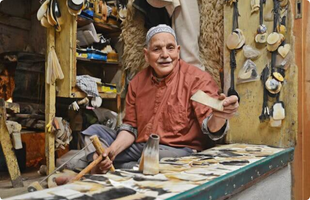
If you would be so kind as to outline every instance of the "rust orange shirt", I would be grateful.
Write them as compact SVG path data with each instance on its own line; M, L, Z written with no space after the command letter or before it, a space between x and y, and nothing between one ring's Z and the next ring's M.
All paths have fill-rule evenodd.
M188 64L180 59L177 65L170 74L161 81L157 81L153 74L153 70L150 66L137 74L129 84L128 92L126 98L126 108L123 123L131 126L137 128L137 135L136 142L146 142L150 134L154 133L160 135L160 143L175 147L188 147L199 151L205 149L208 136L202 133L202 121L212 113L212 109L206 106L190 100L190 97L199 89L214 97L218 97L218 87L216 83L213 79L210 74Z

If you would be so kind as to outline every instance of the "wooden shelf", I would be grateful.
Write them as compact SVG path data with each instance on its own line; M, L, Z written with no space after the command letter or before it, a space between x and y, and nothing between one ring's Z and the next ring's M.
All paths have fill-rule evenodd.
M71 92L72 97L77 98L85 98L87 95L77 87L74 87L72 90L72 94ZM115 99L117 98L117 94L115 93L99 93L100 97L103 99Z
M93 23L95 22L91 19L86 18L81 16L78 16L77 19L77 23L78 27L82 27L87 25L91 23Z
M120 27L116 26L116 25L104 23L94 22L94 20L85 18L86 17L79 16L78 15L77 20L78 27L81 27L87 25L91 23L93 23L97 31L97 32L107 34L120 34L121 30Z
M76 57L77 61L84 62L89 62L97 64L111 65L118 66L121 64L118 62L107 62L99 60L94 60L90 59L82 58L77 57L77 59Z

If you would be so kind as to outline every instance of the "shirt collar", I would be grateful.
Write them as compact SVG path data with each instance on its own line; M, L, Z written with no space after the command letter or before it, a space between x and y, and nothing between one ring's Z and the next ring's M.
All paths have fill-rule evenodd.
M179 70L180 64L180 59L178 59L178 60L175 67L174 68L171 73L160 81L158 79L154 74L154 69L150 66L149 66L150 68L152 73L151 74L152 82L157 84L164 83L166 85L171 82L171 81L175 76Z

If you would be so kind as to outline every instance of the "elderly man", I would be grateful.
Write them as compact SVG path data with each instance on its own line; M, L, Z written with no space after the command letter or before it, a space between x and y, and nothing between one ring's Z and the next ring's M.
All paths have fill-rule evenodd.
M232 96L226 97L224 94L218 95L218 88L216 83L208 73L186 63L179 56L180 48L177 44L177 40L174 30L168 26L164 25L159 25L149 30L146 37L146 46L144 50L145 59L150 66L137 74L129 84L128 92L126 98L126 108L123 123L116 132L102 125L92 125L82 133L87 137L96 134L101 138L106 150L104 157L109 156L110 160L106 159L99 163L92 173L105 173L111 166L112 162L116 165L133 161L137 162L140 158L145 144L149 137L153 133L160 136L159 157L173 157L186 156L198 151L204 150L207 146L207 137L216 140L221 138L225 135L227 128L227 120L231 118L237 110L239 105L237 96ZM213 110L209 107L190 100L190 98L197 90L201 90L213 97L223 100L224 111ZM99 155L94 154L93 159Z

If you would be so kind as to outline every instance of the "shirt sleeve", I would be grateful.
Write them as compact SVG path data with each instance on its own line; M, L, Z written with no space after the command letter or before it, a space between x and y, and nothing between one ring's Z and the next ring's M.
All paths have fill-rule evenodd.
M128 124L123 123L123 124L120 125L117 130L117 134L121 131L125 130L131 133L135 138L136 140L137 136L137 128L134 127Z
M191 91L191 96L197 92L199 90L201 90L207 94L211 97L216 98L218 98L219 94L218 93L218 86L214 80L211 76L211 75L206 72L204 72L202 76L200 73L200 75L196 77L192 84ZM191 101L191 103L198 121L200 125L201 128L203 124L204 120L212 114L212 109L209 107L200 103L193 101Z
M229 128L229 125L227 121L221 129L215 133L210 132L207 126L209 120L212 116L212 108L194 101L192 101L192 105L195 111L195 113L201 127L203 133L207 135L213 140L218 140L225 136ZM214 98L218 98L219 95L218 92L219 91L218 86L212 77L207 73L204 74L204 75L198 78L198 76L193 84L192 91L192 95L199 90L201 90L206 93L210 96Z
M136 105L136 87L137 85L133 78L128 87L128 91L126 95L125 115L123 119L123 124L119 127L118 132L122 130L126 130L130 132L136 137L137 137L137 124Z
M211 133L208 128L207 125L209 120L212 116L213 115L209 116L203 120L202 128L202 132L207 135L208 135L209 138L214 141L218 140L222 138L226 135L228 130L229 130L229 122L227 119L226 122L220 130L215 133Z

